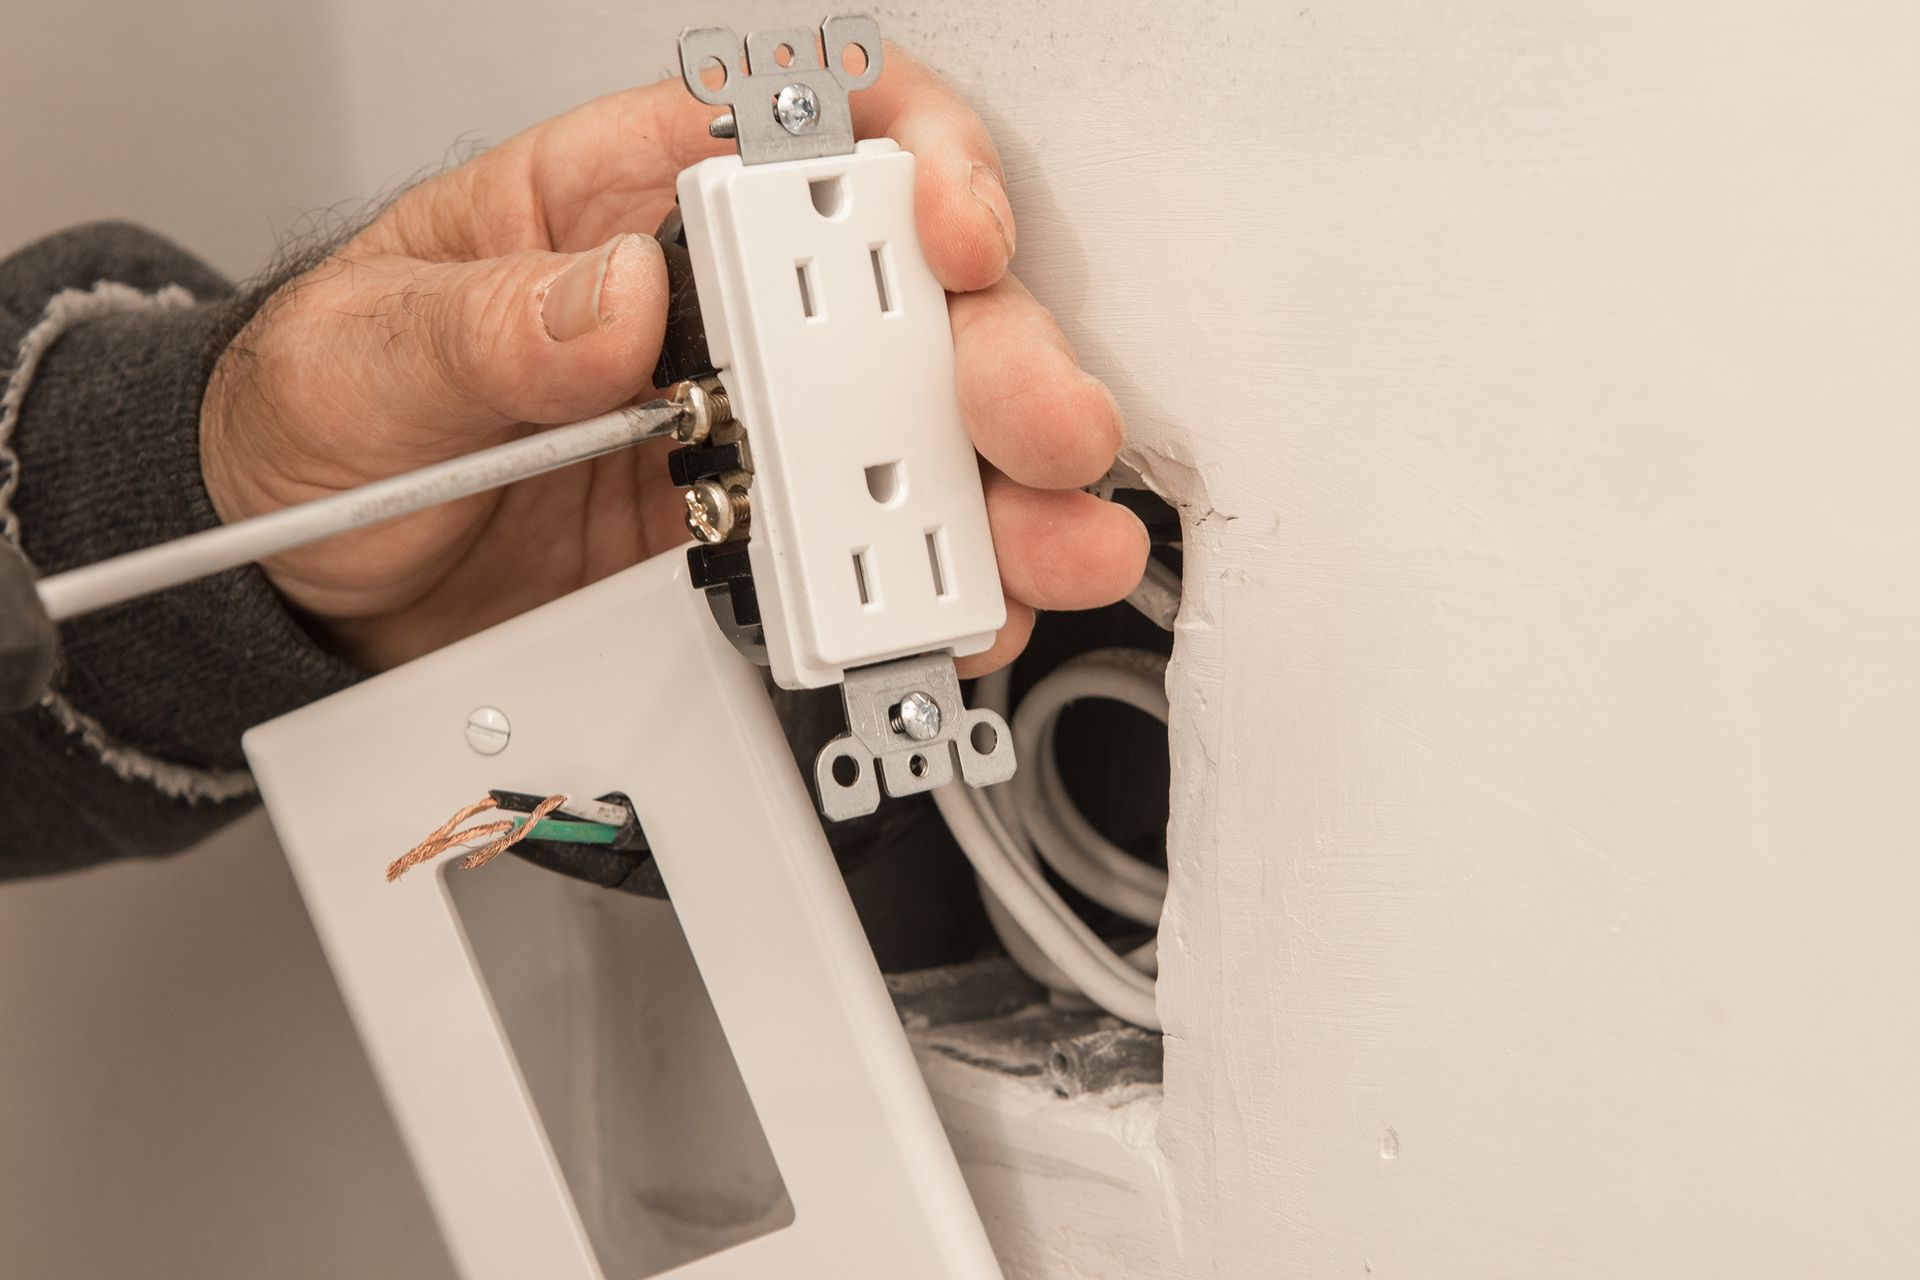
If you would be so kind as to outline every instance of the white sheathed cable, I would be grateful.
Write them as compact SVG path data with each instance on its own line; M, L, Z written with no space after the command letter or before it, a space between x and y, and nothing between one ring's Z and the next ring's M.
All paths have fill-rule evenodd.
M935 789L933 796L951 831L986 886L1041 949L1092 1000L1124 1019L1157 1030L1159 1025L1151 980L1129 969L1130 977L1117 973L1101 959L1114 954L1060 899L1037 868L1008 854L1000 836L991 829L991 811L978 808L965 793L964 784L955 783Z
M1156 927L1166 892L1166 875L1113 845L1087 822L1067 795L1053 750L1053 729L1067 704L1085 697L1109 698L1136 707L1164 723L1169 715L1164 683L1164 658L1140 650L1103 650L1081 656L1047 676L1030 690L1011 719L1017 755L1029 764L1010 782L1029 837L1048 864L1070 884L1094 901L1137 923Z
M1003 903L982 883L982 903L991 925L1017 966L1037 982L1056 994L1080 996L1080 988L1018 924ZM999 786L976 790L967 790L960 794L968 803L989 809L1005 833L1000 845L1007 855L1035 864L1036 858L1021 826L1011 787ZM975 705L999 712L1003 718L1011 718L1010 693L1011 667L1004 667L977 680L974 691Z
M971 789L965 794L987 815L989 828L1000 840L1008 855L1038 870L1043 866L1027 835L1019 811L1009 802L1009 789L1003 786L984 789ZM1021 930L1018 924L996 901L987 893L988 914L1016 962L1050 990L1077 993L1078 987L1057 980L1061 970L1049 961L1046 966L1030 967L1025 959L1037 953L1037 944ZM1157 940L1151 939L1123 955L1102 943L1099 962L1120 974L1120 963L1149 976L1157 973Z
M991 924L1017 965L1051 991L1068 994L1080 994L1080 990L1025 931L992 893L983 893L983 902ZM999 837L1006 854L1038 869L1042 865L1035 852L1011 787L999 786L976 790L970 789L964 794L977 807L984 809L996 820L987 825ZM1151 939L1120 957L1135 970L1151 975L1157 972L1157 942Z
M1073 680L1077 693L1127 702L1165 722L1167 711L1163 690L1165 660L1157 655L1136 650L1110 649L1083 654L1069 661L1032 687L1017 716L1011 706L1011 671L1007 668L982 678L975 687L978 704L996 709L1011 722L1021 718L1031 732L1037 726L1041 742L1037 753L1030 751L1023 758L1046 765L1058 783L1054 744L1058 718L1069 701L1050 696ZM1007 851L1038 867L1045 856L1031 829L1040 821L1069 815L1091 829L1061 784L1057 795L1036 801L1029 790L1009 784L975 793L976 799L991 806L1007 834ZM1151 909L1141 909L1139 923L1156 924L1165 890L1165 874L1109 845L1123 865L1160 878ZM1113 882L1104 868L1080 868L1078 888L1103 906L1117 900L1107 887ZM1123 957L1134 968L1149 975L1157 971L1157 945L1151 939ZM1142 670L1150 678L1144 682L1113 682L1104 677L1115 663ZM1028 971L1051 989L1063 990L1040 972ZM1017 959L1021 953L1004 930L1002 936Z
M1077 997L1081 995L1079 986L1049 958L1048 954L1021 928L998 898L983 888L981 902L991 926L1017 967L1049 991L1059 995Z
M37 591L51 619L61 621L359 528L399 517L609 453L669 432L682 418L684 409L666 401L654 401L534 434L498 446L262 516L211 529L42 579Z
M1182 598L1180 578L1174 569L1158 559L1149 558L1141 581L1126 598L1128 603L1155 624L1166 630L1173 629Z
M1040 858L1088 897L1143 923L1156 924L1165 893L1165 873L1131 857L1096 832L1065 793L1052 752L1059 713L1071 702L1086 697L1112 698L1167 720L1163 657L1139 650L1102 650L1076 657L1036 684L1010 719L1026 767L1014 782L978 793L956 783L936 790L935 801L982 882L990 920L1018 965L1051 990L1080 993L1115 1015L1145 1027L1160 1028L1154 1002L1155 942L1121 956L1091 931L1046 881ZM1004 671L982 678L974 690L977 704L1005 712L1011 680Z

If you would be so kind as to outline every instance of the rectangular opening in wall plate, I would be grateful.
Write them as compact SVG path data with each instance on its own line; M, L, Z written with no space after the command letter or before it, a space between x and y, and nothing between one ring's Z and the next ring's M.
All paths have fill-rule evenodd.
M813 263L811 259L796 261L796 275L802 310L804 317L812 322L823 319L818 302L812 276Z
M872 579L867 547L854 550L851 556L856 589L862 607L874 607L877 603L877 591Z
M792 1225L795 1209L671 903L604 889L507 856L475 875L453 867L441 873L529 1093L601 1267L607 1276L650 1277Z
M926 531L925 540L935 598L947 598L949 594L948 576L944 564L945 557L943 548L944 536L943 528L938 527Z
M870 246L870 256L879 308L883 314L896 314L896 308L893 302L893 290L890 283L890 274L886 244Z

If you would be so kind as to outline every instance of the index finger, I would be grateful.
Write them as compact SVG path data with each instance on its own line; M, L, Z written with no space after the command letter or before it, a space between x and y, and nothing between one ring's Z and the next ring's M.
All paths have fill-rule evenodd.
M416 187L396 205L395 213L418 212L407 220L413 256L452 258L495 256L528 248L583 251L622 231L650 232L671 205L678 170L732 146L707 134L716 109L693 99L677 78L601 97L523 132L482 157ZM1005 274L1016 236L1000 159L982 121L938 76L907 52L887 43L880 77L872 87L852 94L850 104L858 137L889 136L916 156L915 216L927 262L943 287L955 293L988 288Z
M857 137L888 136L917 157L915 213L924 253L936 277L949 292L970 292L992 285L1004 274L1015 247L1015 228L1001 161L983 121L936 73L892 42L885 43L880 79L870 88L852 95L851 106Z

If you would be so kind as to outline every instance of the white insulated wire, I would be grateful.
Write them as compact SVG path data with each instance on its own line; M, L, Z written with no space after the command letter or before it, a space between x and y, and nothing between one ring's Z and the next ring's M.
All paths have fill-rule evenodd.
M1068 883L1095 902L1135 922L1157 927L1167 887L1166 873L1143 862L1111 843L1088 822L1066 792L1053 746L1059 715L1071 702L1088 697L1110 698L1135 707L1165 724L1168 716L1163 657L1140 650L1101 650L1081 656L1049 674L1028 692L1011 720L1017 757L1028 763L1009 783L1028 836L1042 858Z
M934 791L935 802L982 883L989 919L1017 964L1051 990L1081 994L1116 1016L1150 1029L1160 1029L1154 997L1155 944L1152 940L1123 957L1099 938L1055 892L1042 870L1042 860L1083 894L1129 919L1156 926L1166 891L1166 873L1132 857L1099 834L1065 792L1052 746L1060 713L1074 700L1093 697L1115 699L1166 722L1165 658L1142 650L1110 649L1077 656L1035 684L1010 718L1022 769L1011 782L977 792L957 782ZM1010 678L1005 671L982 678L975 686L975 704L1007 713Z
M350 531L597 457L668 433L685 415L680 405L658 400L537 433L489 449L254 518L211 529L42 579L38 584L40 600L53 621L61 621Z
M1159 1026L1152 981L1125 965L1057 895L1037 866L1007 852L1009 838L990 808L968 794L964 784L955 783L935 789L934 799L960 846L972 862L985 887L1010 914L1029 938L1086 996L1123 1019L1158 1030Z
M1172 567L1157 559L1149 558L1141 581L1126 598L1128 603L1155 624L1166 630L1173 629L1182 598L1180 577Z

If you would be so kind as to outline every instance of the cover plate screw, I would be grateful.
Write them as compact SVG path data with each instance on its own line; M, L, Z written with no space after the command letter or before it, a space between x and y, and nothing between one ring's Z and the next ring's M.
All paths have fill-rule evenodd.
M490 706L483 706L471 711L465 729L466 737L471 749L484 756L497 755L506 748L510 740L511 726L505 714L497 708Z
M779 91L774 101L774 113L777 120L789 133L797 135L808 131L818 122L819 108L815 93L811 88L800 84L788 84Z
M894 710L890 718L893 729L916 741L930 741L940 733L942 718L938 703L925 692L915 691L906 695Z

